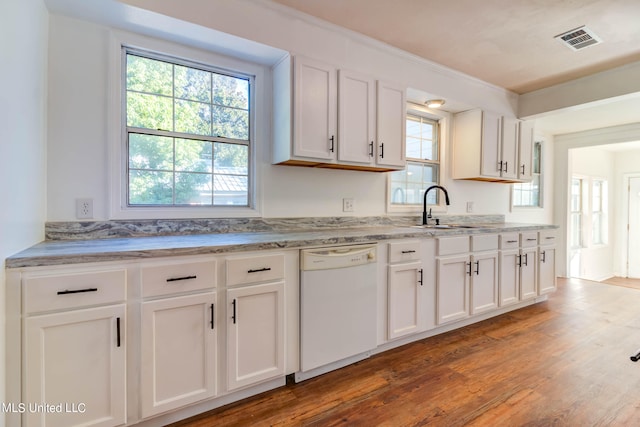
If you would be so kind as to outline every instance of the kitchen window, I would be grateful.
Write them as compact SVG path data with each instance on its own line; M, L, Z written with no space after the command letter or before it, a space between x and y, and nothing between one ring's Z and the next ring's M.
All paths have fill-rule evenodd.
M124 80L123 90L126 149L126 205L130 207L251 207L251 186L252 112L251 110L253 77L211 66L136 49L123 48Z
M542 151L542 142L535 142L533 148L532 180L529 182L513 184L512 191L513 207L542 207L542 169L541 165Z
M570 247L573 249L578 249L583 247L583 216L584 184L585 180L579 177L573 177L571 182L570 205Z
M429 186L436 185L440 182L440 136L439 121L435 119L416 114L408 114L406 121L406 168L401 171L392 172L390 179L390 203L392 207L403 206L422 206L424 193ZM439 204L439 192L431 192L428 196L428 204L433 205Z

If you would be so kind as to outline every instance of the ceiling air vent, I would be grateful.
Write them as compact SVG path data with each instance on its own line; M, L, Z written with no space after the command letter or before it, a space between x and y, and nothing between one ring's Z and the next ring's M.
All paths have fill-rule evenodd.
M569 48L575 51L597 44L602 43L602 39L585 26L582 26L577 28L555 36L557 40Z

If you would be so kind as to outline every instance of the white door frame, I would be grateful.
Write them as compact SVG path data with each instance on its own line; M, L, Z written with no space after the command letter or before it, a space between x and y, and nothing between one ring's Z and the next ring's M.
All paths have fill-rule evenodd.
M640 172L636 173L627 173L623 174L623 185L621 193L624 195L620 197L622 204L622 212L624 212L626 222L626 226L623 226L620 234L621 248L625 248L621 252L621 263L618 269L624 273L624 277L629 277L629 241L630 207L629 201L630 181L634 178L640 178Z

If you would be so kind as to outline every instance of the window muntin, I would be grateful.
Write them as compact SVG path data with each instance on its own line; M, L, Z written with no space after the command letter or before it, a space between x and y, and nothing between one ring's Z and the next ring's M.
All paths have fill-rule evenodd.
M570 205L570 245L572 249L583 248L583 190L583 179L574 177L571 182Z
M593 179L591 189L592 213L591 221L592 223L592 244L597 245L602 245L607 244L608 237L607 216L608 207L607 200L608 194L607 181L600 179Z
M439 121L416 115L408 114L406 121L406 155L407 161L405 170L396 171L391 174L391 185L390 200L392 206L422 205L424 192L429 186L438 184L440 175L439 152ZM428 203L432 205L439 203L438 192L431 192L428 196Z
M542 146L541 142L535 142L533 148L532 180L529 182L513 184L512 194L513 206L516 207L542 207L542 202L541 196L542 194L541 180L542 175L541 164Z
M250 160L251 136L250 89L252 80L250 76L225 73L213 68L131 49L125 49L125 96L127 171L127 206L250 206Z

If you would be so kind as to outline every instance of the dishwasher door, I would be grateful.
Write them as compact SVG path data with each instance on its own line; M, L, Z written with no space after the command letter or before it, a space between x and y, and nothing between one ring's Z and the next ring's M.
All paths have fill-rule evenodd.
M357 356L341 366L369 356L369 352L377 347L377 286L376 245L359 245L357 246L326 248L301 251L301 323L300 327L301 361L301 371L306 372Z

